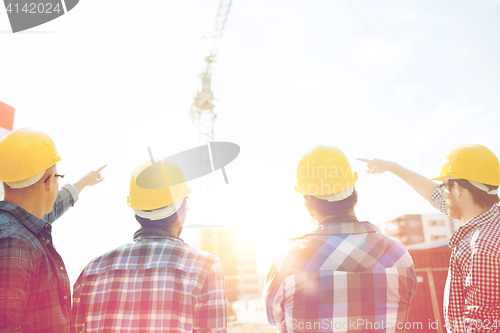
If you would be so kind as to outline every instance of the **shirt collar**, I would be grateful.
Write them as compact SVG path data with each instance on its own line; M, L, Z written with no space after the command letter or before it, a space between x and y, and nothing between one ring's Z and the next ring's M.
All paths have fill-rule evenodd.
M339 222L325 223L321 224L312 234L338 235L347 234L372 233L375 232L380 232L380 229L371 223L366 221L361 222L343 221L337 221Z
M7 211L14 215L20 223L21 223L25 226L31 231L37 235L44 227L47 222L39 218L28 212L22 208L10 202L0 201L0 210Z
M165 238L174 239L183 242L183 240L175 236L173 233L166 229L158 226L146 226L142 225L140 229L135 232L134 237L134 241L139 241L145 239L163 238L164 240Z
M493 219L500 214L499 207L495 203L490 209L476 216L471 219L465 224L458 228L451 237L449 242L449 246L453 248L456 245L468 234L472 231L484 225Z
M325 221L321 224L320 224L316 230L312 232L296 238L290 239L291 240L296 240L304 238L308 236L315 235L348 235L352 234L375 233L381 233L380 229L372 223L365 221L361 222L353 221L355 222L349 221Z

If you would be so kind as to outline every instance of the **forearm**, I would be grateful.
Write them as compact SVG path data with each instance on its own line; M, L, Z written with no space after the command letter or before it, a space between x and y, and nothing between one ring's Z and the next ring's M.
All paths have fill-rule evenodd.
M78 193L75 188L71 188L71 185L68 184L63 186L63 188L59 191L58 196L56 200L53 205L51 212L43 217L44 220L50 223L52 223L64 214L69 208L73 206L78 199Z
M72 185L77 188L80 193L81 193L83 189L87 186L84 182L80 180L80 181L77 182Z
M407 169L396 163L391 163L390 168L387 169L405 182L417 192L421 196L426 200L430 201L432 193L436 187L436 183L417 173Z

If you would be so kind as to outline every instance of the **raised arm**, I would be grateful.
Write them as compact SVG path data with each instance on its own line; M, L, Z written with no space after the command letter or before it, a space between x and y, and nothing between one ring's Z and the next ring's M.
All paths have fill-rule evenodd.
M432 181L419 174L405 168L394 162L384 160L380 159L368 159L358 158L358 160L366 163L368 168L366 172L370 174L379 174L383 173L387 171L393 173L405 182L417 192L421 196L426 200L430 202L432 192L433 192L437 185Z
M88 173L84 176L77 182L72 185L67 184L59 191L58 196L54 204L50 213L44 216L44 220L50 223L52 223L63 215L70 207L74 205L78 199L79 195L86 186L92 186L101 182L105 179L101 177L101 172L106 166L106 164L96 171L92 171Z

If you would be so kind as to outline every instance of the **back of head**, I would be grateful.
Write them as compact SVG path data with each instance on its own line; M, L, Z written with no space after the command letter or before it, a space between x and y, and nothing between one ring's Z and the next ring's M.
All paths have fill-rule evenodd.
M354 207L355 203L354 186L358 178L357 173L353 171L351 166L346 156L339 148L331 147L319 146L304 155L298 163L296 171L297 177L297 182L295 187L295 191L302 194L311 207L323 215L343 215Z
M149 161L134 170L130 180L129 195L127 199L128 205L133 209L138 220L141 224L150 221L159 221L167 219L175 214L181 207L185 206L185 199L191 192L186 183L181 169L175 164L170 162L158 161L154 163Z
M53 141L50 136L40 131L28 128L22 128L13 131L0 140L0 159L2 162L0 165L0 181L4 182L11 188L17 189L29 187L39 181L47 169L59 162L61 158Z
M485 208L489 208L493 204L499 202L497 191L500 181L500 164L498 159L494 153L486 147L478 144L467 144L459 147L453 150L446 156L446 160L442 167L440 176L430 179L442 181L446 178L450 180L458 182L461 186L469 190L473 198L474 203Z

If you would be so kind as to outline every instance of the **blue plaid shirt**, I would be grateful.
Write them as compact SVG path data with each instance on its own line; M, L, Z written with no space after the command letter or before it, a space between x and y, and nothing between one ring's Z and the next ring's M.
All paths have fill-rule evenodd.
M382 234L376 226L368 222L351 221L327 223L322 224L312 233L296 239L290 247L275 259L266 280L266 285L264 293L268 319L271 324L280 325L280 332L403 332L408 315L410 302L415 291L417 282L412 259L402 244Z
M59 192L51 212L40 219L18 206L8 202L0 201L0 332L69 332L70 324L70 282L62 259L53 246L51 232L51 224L69 209L78 198L78 190L70 185L65 185Z
M132 244L127 244L103 255L90 262L81 274L74 286L72 332L199 332L226 333L227 317L224 276L220 260L211 254L191 247L178 238L154 232L149 234L136 235Z

